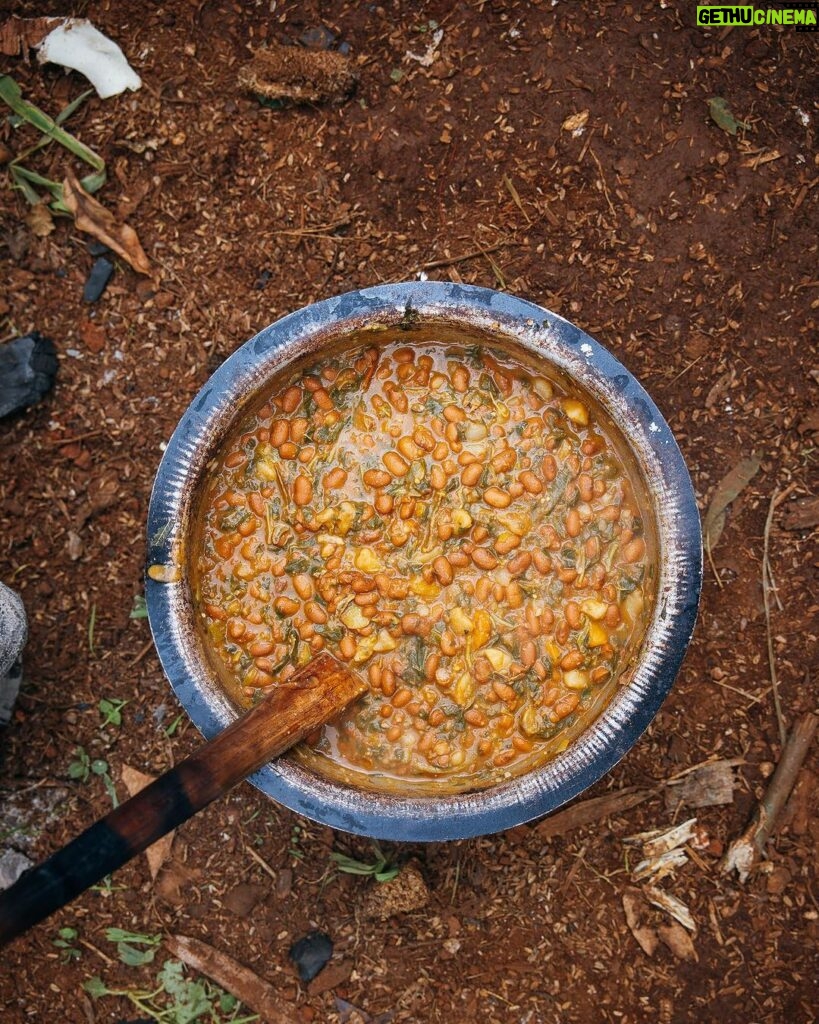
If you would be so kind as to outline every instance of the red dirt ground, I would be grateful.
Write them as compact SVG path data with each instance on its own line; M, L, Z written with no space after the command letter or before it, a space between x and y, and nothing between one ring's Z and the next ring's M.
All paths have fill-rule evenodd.
M105 762L121 798L123 765L158 774L195 747L197 736L185 720L168 736L180 709L161 672L144 620L128 619L142 581L146 504L163 445L190 399L221 360L264 325L311 300L376 283L428 275L506 289L564 314L608 346L647 387L676 432L704 511L726 472L754 452L762 468L731 506L724 534L707 569L698 628L674 691L644 738L585 799L635 787L654 791L642 804L592 824L548 836L548 822L470 841L384 848L402 863L413 858L430 895L425 907L380 918L370 904L379 883L335 871L331 850L372 861L370 843L296 818L246 785L180 829L156 882L142 856L7 949L0 970L2 1021L133 1021L146 1015L123 995L92 999L81 986L96 975L112 990L151 991L167 949L143 967L123 965L105 929L196 937L240 960L274 987L284 1018L301 1021L525 1022L535 1024L816 1020L816 755L813 751L761 867L743 884L718 872L720 853L744 826L782 750L771 691L762 585L763 535L772 496L792 488L771 519L769 553L774 584L771 637L785 723L813 709L817 623L815 527L785 528L816 480L817 330L817 37L788 28L698 30L692 3L240 3L170 0L151 4L81 3L76 10L117 40L145 81L140 92L85 103L66 126L106 158L110 178L97 198L138 231L155 273L141 279L122 262L100 302L83 304L82 286L93 261L83 236L65 218L45 237L33 233L21 195L0 191L1 339L36 328L54 338L61 358L58 384L43 404L0 425L0 578L21 590L32 621L24 692L3 743L3 846L41 859L111 807L102 775L69 779L77 747ZM326 105L263 107L237 85L238 71L264 41L291 42L322 23L348 44L361 79L353 98ZM622 897L647 888L629 877L636 857L623 838L695 816L709 838L660 886L689 906L696 929L686 950L667 913L643 906L648 927L667 939L648 957L627 924ZM733 803L694 809L666 805L662 781L710 758L735 759ZM81 77L3 56L0 71L14 75L26 97L54 115L85 88ZM335 943L334 959L310 987L297 981L287 948L314 926ZM746 127L730 136L708 116L709 97L722 96ZM54 145L31 160L41 172L60 179L71 159ZM3 118L0 142L15 154L35 139ZM125 700L121 727L101 725L100 698ZM430 67L404 56L426 50L436 21L444 35ZM54 944L60 928L75 928L74 957ZM585 109L589 120L577 137L561 125ZM0 6L4 13L42 14L34 2Z

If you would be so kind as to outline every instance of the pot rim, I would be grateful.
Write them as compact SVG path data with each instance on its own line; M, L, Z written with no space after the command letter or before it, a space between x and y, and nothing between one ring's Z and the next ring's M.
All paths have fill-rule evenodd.
M329 341L373 325L405 328L411 345L413 325L462 325L516 344L567 373L603 405L632 448L654 505L659 566L654 609L633 677L564 753L521 776L478 791L437 796L409 796L359 789L319 776L286 757L265 766L248 779L264 793L303 816L347 832L402 841L442 841L496 832L551 813L600 779L627 753L649 725L674 682L694 627L702 581L702 545L699 515L688 472L669 425L634 376L595 340L562 317L528 301L488 289L442 282L406 282L350 292L309 305L274 322L235 351L214 373L187 408L167 446L156 475L148 515L148 550L145 589L150 625L162 666L182 706L208 740L239 714L216 681L203 653L184 569L184 539L188 534L199 480L220 439L264 381L298 357L318 350Z

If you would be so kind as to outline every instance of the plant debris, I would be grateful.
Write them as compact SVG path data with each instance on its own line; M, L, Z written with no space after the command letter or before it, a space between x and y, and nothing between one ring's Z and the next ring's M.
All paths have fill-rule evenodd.
M275 100L290 100L296 103L319 103L344 101L353 91L359 77L350 59L336 52L305 50L298 47L270 44L253 51L253 59L239 70L239 85L253 94Z
M78 229L94 236L123 258L140 274L149 275L152 269L135 231L126 224L119 224L111 213L85 191L75 175L69 172L63 182L64 200L67 209L73 216Z
M708 105L710 115L713 121L725 132L732 135L737 135L739 128L748 129L749 125L736 119L729 108L728 101L722 97L717 96L710 98L706 101Z
M749 484L760 468L761 460L754 455L737 463L716 486L703 522L704 539L709 552L713 553L725 527L727 509Z

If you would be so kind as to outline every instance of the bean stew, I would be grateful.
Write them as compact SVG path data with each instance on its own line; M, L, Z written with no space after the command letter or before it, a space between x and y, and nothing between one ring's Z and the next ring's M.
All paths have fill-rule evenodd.
M654 596L653 529L638 474L613 424L582 392L499 347L428 342L412 346L393 341L340 354L327 353L270 384L259 404L242 419L211 465L202 494L196 549L192 559L194 602L230 698L245 707L323 648L368 676L370 693L340 720L315 737L299 756L329 777L353 778L366 788L423 787L433 781L453 792L479 788L530 769L564 750L602 710L635 663Z

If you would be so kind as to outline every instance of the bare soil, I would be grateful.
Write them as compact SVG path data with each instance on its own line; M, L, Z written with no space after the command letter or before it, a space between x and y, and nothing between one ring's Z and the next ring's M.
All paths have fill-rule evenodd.
M381 914L374 880L336 872L331 850L372 862L370 843L300 819L246 785L180 829L155 881L143 856L5 950L0 973L2 1021L133 1021L146 1015L124 996L92 999L82 985L95 974L115 990L152 990L165 948L151 965L125 966L105 929L199 938L240 961L274 986L284 1018L301 1021L528 1022L806 1022L816 1020L816 755L814 749L760 868L743 884L718 872L720 854L744 826L782 750L772 694L762 587L763 534L772 495L793 488L773 515L769 541L773 581L771 637L785 724L814 707L817 639L816 527L785 529L790 504L810 495L816 479L818 153L815 35L783 28L697 30L693 4L503 2L362 4L185 2L124 4L90 1L77 8L120 44L145 82L140 92L85 103L67 127L106 158L110 178L97 198L137 230L155 275L140 278L123 261L97 304L83 303L82 288L94 258L68 219L44 238L31 231L24 199L6 186L0 192L1 338L36 329L56 339L60 357L58 385L42 404L0 424L0 578L21 590L31 619L24 692L2 746L2 846L41 859L112 806L103 775L69 779L78 748L103 761L121 799L123 765L159 774L198 743L163 677L144 621L128 617L142 586L145 510L163 445L192 396L226 355L276 317L327 295L419 274L507 289L567 316L607 345L647 387L676 432L704 511L722 477L754 452L763 466L734 503L706 574L698 628L675 689L646 735L611 774L581 800L634 787L653 791L639 806L555 836L536 822L499 835L448 844L383 847L429 890L426 906L408 911L400 896ZM265 107L239 87L239 70L264 41L291 42L324 23L349 47L361 79L353 97L321 105ZM668 939L647 956L626 922L623 893L647 894L623 838L694 816L707 836L674 874L656 883L689 906L696 928L688 950L663 910L645 908L647 926ZM736 759L732 803L694 809L667 804L662 781L710 758ZM28 98L54 115L86 87L77 74L0 57ZM313 927L333 938L334 959L309 987L298 980L287 949ZM722 96L745 127L731 136L708 116L709 97ZM33 159L40 172L61 180L71 159L55 145ZM0 140L14 153L35 138L2 118ZM121 726L101 725L100 699L124 700ZM430 67L404 55L425 53L435 21L444 34ZM75 957L53 943L64 928L75 928ZM43 4L0 5L4 13L44 14ZM589 121L577 136L561 125L586 109Z

